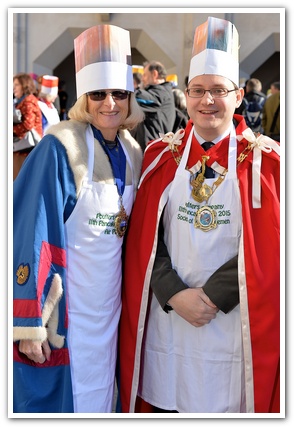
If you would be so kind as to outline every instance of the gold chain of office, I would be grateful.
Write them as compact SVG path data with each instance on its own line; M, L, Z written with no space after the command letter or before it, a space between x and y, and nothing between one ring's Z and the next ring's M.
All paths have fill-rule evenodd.
M195 201L201 203L204 201L208 202L208 201L211 196L222 183L223 182L228 171L229 170L225 169L223 174L218 177L211 186L204 184L205 179L204 175L205 173L206 163L210 156L203 155L202 157L201 172L193 179L194 174L187 166L186 168L191 174L191 178L190 182L192 187L191 195ZM250 141L245 148L240 154L237 159L237 167L244 161L252 150L254 145ZM178 166L182 158L182 157L179 153L176 145L172 151L173 158Z

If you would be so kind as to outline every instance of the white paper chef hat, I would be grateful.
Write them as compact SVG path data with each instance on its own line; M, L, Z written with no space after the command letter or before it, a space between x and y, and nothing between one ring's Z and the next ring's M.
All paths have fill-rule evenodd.
M238 33L234 25L229 21L209 16L207 21L196 28L194 38L194 42L189 73L189 82L195 77L199 75L208 74L219 75L228 78L239 87L239 38Z
M131 57L131 51L129 31L113 25L97 25L86 30L77 37L74 41L75 60L76 72L77 98L88 92L104 89L118 89L134 91L132 70Z
M41 84L40 93L53 96L57 96L58 92L58 86L59 78L55 76L47 75L43 75Z

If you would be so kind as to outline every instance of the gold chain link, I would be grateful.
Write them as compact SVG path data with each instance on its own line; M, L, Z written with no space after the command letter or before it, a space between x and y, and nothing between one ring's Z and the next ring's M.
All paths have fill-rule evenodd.
M191 178L190 182L192 187L192 192L191 194L194 200L200 203L204 201L208 202L208 201L211 196L222 183L223 182L228 171L228 169L225 169L223 174L218 177L212 185L211 187L204 183L205 180L204 175L206 166L206 162L209 158L209 156L202 156L201 172L197 175L195 179L191 179L194 174L187 166L186 168L191 174ZM245 160L253 148L253 144L249 142L245 148L240 154L237 159L237 167ZM178 151L177 147L173 147L172 154L175 161L178 166L182 158ZM246 154L246 149L248 151Z

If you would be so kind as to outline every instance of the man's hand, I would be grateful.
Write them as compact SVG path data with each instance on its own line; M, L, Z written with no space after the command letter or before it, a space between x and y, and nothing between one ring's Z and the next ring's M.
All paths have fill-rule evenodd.
M168 303L178 315L195 327L199 327L204 325L210 323L210 321L216 317L216 313L219 311L218 309L204 292L202 288L188 288L177 293L169 299Z
M50 360L51 350L49 344L47 340L42 343L40 341L26 340L20 340L19 346L19 350L20 352L25 354L29 359L37 363L43 363L47 360Z

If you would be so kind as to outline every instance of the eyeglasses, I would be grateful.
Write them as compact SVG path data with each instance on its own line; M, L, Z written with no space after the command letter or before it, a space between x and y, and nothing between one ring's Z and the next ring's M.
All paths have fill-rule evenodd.
M233 92L239 89L235 89L229 90L225 88L214 88L207 90L206 90L202 88L192 87L194 88L187 89L188 96L192 98L202 98L206 92L209 92L213 99L214 98L222 98L227 97L229 92Z
M108 94L111 95L114 100L124 100L128 97L129 93L128 91L120 90L116 90L111 92L101 91L96 91L87 93L87 94L93 102L94 101L104 101Z

